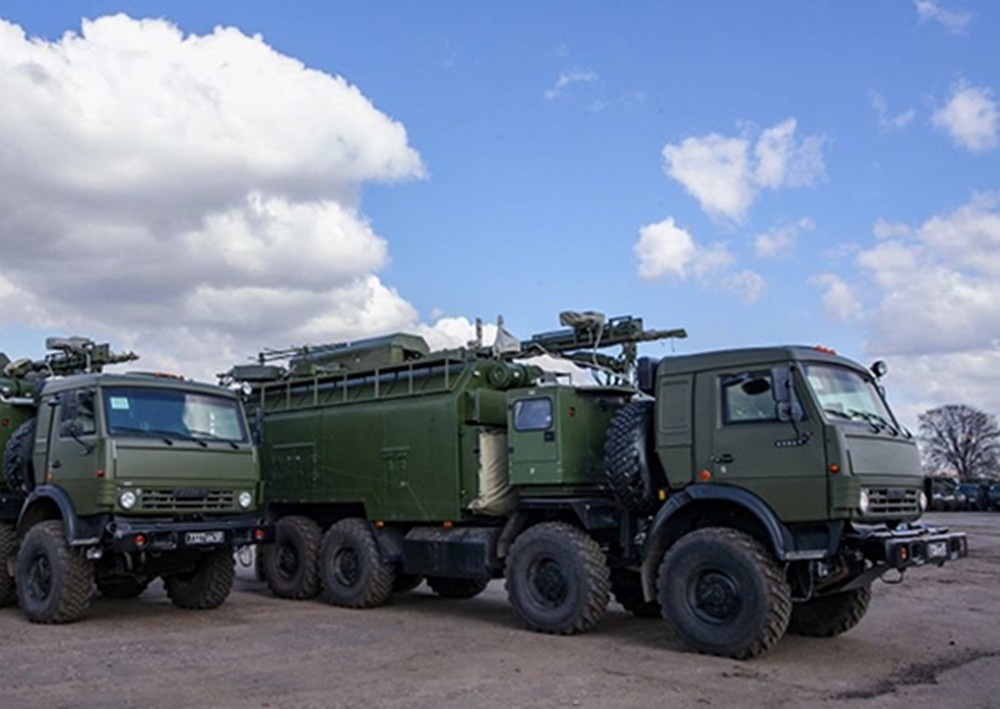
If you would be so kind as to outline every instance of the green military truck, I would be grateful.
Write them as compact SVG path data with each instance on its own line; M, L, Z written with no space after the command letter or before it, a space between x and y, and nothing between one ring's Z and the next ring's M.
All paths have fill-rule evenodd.
M275 596L299 599L321 594L332 605L372 607L424 581L440 596L465 599L481 592L491 579L505 577L510 604L527 626L542 632L568 634L587 630L600 620L612 594L632 614L665 618L677 636L698 651L738 658L758 656L789 631L810 636L834 636L856 626L868 608L871 583L891 571L894 580L914 565L939 564L967 555L966 536L914 524L927 506L916 443L892 415L878 382L885 365L870 370L825 350L800 347L774 347L638 360L637 342L685 335L682 331L646 331L638 318L564 313L564 328L492 350L475 343L454 351L430 352L421 337L399 335L353 343L262 353L255 364L236 366L228 376L242 383L257 426L270 520L276 523L276 542L262 550L262 573ZM588 387L556 373L555 356L590 367L600 381Z
M107 598L138 597L156 577L161 577L170 600L181 608L202 609L218 607L229 596L234 576L233 549L269 538L261 518L259 469L240 398L231 391L161 375L103 373L104 365L134 360L135 354L118 355L86 338L50 338L46 345L53 352L40 361L0 359L0 445L3 449L0 495L0 606L17 602L30 622L65 624L86 615L95 588Z

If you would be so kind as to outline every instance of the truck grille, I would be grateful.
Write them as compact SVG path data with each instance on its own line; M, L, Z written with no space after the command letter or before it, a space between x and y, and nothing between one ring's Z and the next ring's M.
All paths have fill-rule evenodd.
M147 511L221 511L230 510L235 507L235 493L231 490L202 490L203 494L192 494L191 488L185 489L176 489L143 490L141 494L141 508Z
M907 515L920 513L919 500L919 491L914 489L892 488L868 488L870 506L869 515Z

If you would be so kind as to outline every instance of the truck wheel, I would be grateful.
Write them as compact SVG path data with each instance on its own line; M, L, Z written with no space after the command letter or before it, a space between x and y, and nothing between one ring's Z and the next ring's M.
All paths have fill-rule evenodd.
M15 580L8 572L10 560L15 559L17 547L17 537L12 525L0 523L0 608L14 604L17 600Z
M3 479L8 489L14 492L29 493L34 487L34 476L32 470L32 457L37 419L33 418L23 423L16 429L8 440L3 453L2 469Z
M628 613L641 618L662 618L659 601L646 601L643 593L640 573L623 568L618 568L611 571L611 588L615 599Z
M604 448L604 466L606 478L617 500L629 510L638 514L646 514L655 507L657 483L650 468L649 433L652 423L653 402L648 400L637 400L627 404L613 417L609 426Z
M814 637L832 637L846 632L858 624L866 613L871 597L871 587L864 587L853 590L821 597L793 605L788 631L798 635Z
M225 601L231 591L235 574L235 565L232 549L222 548L203 553L192 571L180 574L170 574L163 577L164 587L169 598L175 606L190 610L204 610L217 608Z
M366 521L357 518L343 519L329 528L323 539L319 559L324 599L332 605L355 608L367 608L377 606L386 601L392 592L396 573L394 565L382 559L377 543Z
M29 529L23 540L16 562L16 581L18 601L25 615L30 622L47 624L73 622L83 617L89 608L93 592L94 572L92 563L85 558L80 550L71 549L67 542L62 520L48 520L39 523Z
M427 582L432 591L441 597L453 599L467 599L475 597L484 591L489 583L489 579L472 579L441 577L428 577Z
M594 626L604 614L610 595L610 575L605 556L598 543L579 529L563 522L546 522L531 527L516 538L507 557L506 572L506 586L510 602L517 615L532 629L546 633L571 634L582 632Z
M310 518L299 516L287 516L279 519L275 525L275 542L261 547L261 567L266 583L273 594L278 597L298 600L312 598L319 594L320 582L318 567L318 557L322 534L320 527Z
M658 596L666 619L676 634L697 651L744 660L759 655L777 643L787 628L791 611L790 589L781 569L762 544L745 533L729 528L705 528L687 534L674 544L663 557L658 576Z
M104 579L99 579L96 584L99 592L106 598L121 599L135 598L139 596L146 590L150 583L150 580L146 579L141 580L133 577L126 576L122 577L115 577Z

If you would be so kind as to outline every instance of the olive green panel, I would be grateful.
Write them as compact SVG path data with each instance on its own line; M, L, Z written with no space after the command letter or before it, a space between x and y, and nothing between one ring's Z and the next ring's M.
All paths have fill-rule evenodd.
M694 434L693 429L692 401L694 385L694 375L686 375L661 378L657 384L656 399L655 447L670 487L681 487L691 482L694 478L695 472L692 459Z
M269 413L265 420L264 470L269 502L364 503L369 518L387 520L441 520L461 518L461 499L475 497L475 428L460 423L459 394L443 394Z
M20 405L16 405L0 400L0 453L4 450L6 444L10 437L18 427L35 415L34 407Z
M696 378L695 393L695 424L708 435L696 438L695 451L696 481L703 480L719 484L731 484L745 488L763 499L784 522L823 520L828 517L827 482L827 464L823 424L816 415L807 415L807 419L798 423L798 432L791 422L759 421L726 424L722 410L723 380L742 373L738 368L699 373ZM765 363L753 369L766 369L771 363Z
M517 486L562 485L569 487L596 487L605 485L603 466L604 444L609 422L623 399L622 394L560 386L508 392L510 415L508 427L510 458L511 484ZM552 417L548 426L537 430L519 430L517 413L519 404L548 399L552 404Z

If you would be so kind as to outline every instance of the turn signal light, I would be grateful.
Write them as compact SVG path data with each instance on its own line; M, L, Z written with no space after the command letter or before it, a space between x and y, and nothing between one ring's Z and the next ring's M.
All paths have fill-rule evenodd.
M265 531L259 528L254 530L253 536L256 541L261 541L265 536Z
M839 473L841 469L839 465L835 464L833 464L829 466L829 472L834 475Z
M133 539L134 544L139 547L142 547L146 545L147 540L144 534L139 533L134 536Z

